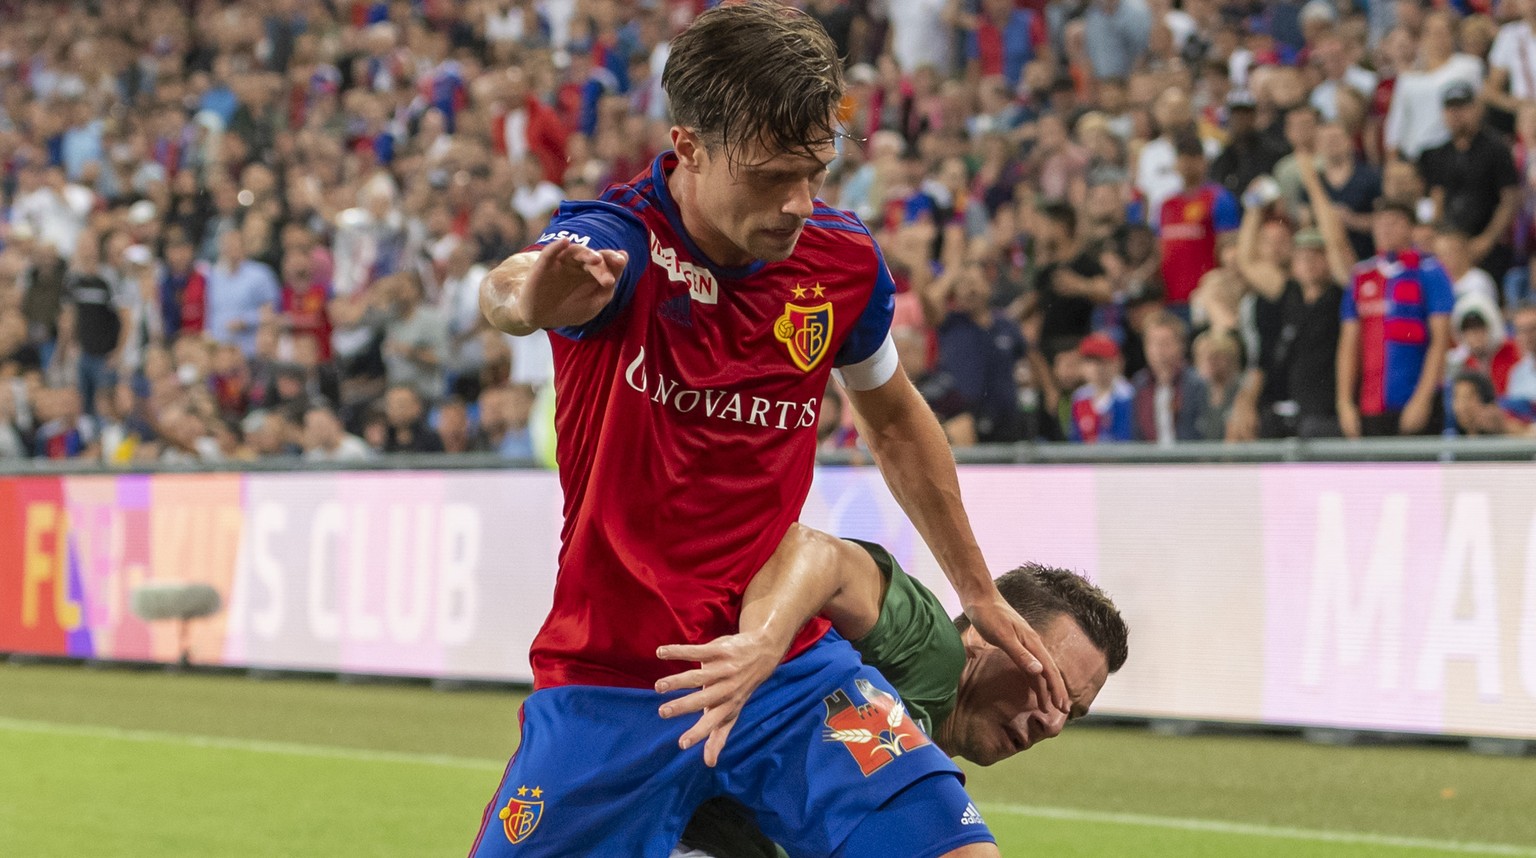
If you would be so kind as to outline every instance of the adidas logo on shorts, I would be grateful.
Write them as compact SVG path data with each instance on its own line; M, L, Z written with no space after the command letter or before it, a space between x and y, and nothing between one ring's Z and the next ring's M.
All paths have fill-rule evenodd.
M968 803L961 817L960 822L963 825L978 825L985 824L982 817L974 803Z

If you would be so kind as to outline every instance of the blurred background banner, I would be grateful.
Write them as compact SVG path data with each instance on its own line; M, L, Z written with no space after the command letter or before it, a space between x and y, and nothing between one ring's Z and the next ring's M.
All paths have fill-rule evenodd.
M1133 628L1132 658L1095 705L1096 714L1455 735L1536 738L1536 505L1528 464L1405 464L963 465L962 489L986 558L996 574L1028 560L1079 569L1113 594ZM528 682L528 646L548 610L558 549L560 491L554 473L463 470L24 476L0 480L0 651L86 658L171 662L179 658L175 627L145 624L127 609L132 588L147 582L203 582L219 590L228 609L192 625L192 661L203 664ZM803 515L806 523L843 535L881 541L955 610L959 609L938 568L872 468L821 469Z

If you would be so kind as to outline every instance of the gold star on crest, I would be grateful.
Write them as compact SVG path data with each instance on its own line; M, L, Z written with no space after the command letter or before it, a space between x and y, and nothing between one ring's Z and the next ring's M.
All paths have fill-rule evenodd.
M517 791L518 797L525 797L529 794L529 789L525 786L520 786Z
M792 290L793 297L797 299L801 299L805 298L807 290L804 287L797 284Z
M542 789L536 786L532 791L532 797L537 799L542 797Z
M817 282L812 291L813 297L820 298L825 297L825 288L818 283Z

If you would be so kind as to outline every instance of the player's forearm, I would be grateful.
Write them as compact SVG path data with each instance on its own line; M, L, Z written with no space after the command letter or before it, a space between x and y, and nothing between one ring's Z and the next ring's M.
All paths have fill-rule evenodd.
M739 626L741 633L757 635L786 652L799 630L817 614L824 614L844 637L854 641L864 636L873 626L880 610L881 576L868 554L858 546L796 523L791 527L776 551L745 591Z
M945 436L934 415L903 373L875 391L851 394L867 431L861 431L893 496L927 544L964 605L995 597L997 591L988 573L963 506L954 459Z
M480 306L482 314L495 329L514 336L525 336L543 327L528 315L528 302L523 299L529 290L530 274L538 255L535 251L515 254L487 274L480 287Z
M759 637L787 651L797 633L830 602L842 585L835 560L834 538L797 524L791 527L768 562L753 579L744 594L739 626L740 633Z

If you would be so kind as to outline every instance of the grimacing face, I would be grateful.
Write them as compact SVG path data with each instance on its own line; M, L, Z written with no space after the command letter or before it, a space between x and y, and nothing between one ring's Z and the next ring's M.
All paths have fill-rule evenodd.
M699 222L686 224L702 248L720 265L741 265L756 260L779 262L791 256L827 175L827 167L837 153L831 139L813 147L815 158L806 153L786 152L771 155L759 144L742 144L728 157L724 146L705 146L692 131L674 129L674 139L680 160L678 169L695 173L691 210Z
M937 731L945 740L945 751L987 767L1059 734L1068 722L1085 716L1108 677L1107 657L1091 643L1076 621L1067 614L1059 614L1039 630L1044 643L1059 668L1071 701L1071 712L1062 713L1037 698L1032 685L1002 650L984 641L973 627L963 633L967 657L960 684L956 707Z

